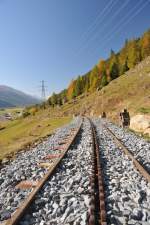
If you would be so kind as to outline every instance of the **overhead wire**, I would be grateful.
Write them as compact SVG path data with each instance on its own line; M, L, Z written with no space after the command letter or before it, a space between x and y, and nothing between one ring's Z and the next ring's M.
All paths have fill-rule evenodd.
M142 0L140 2L140 5L139 3L135 5L135 7L131 9L128 13L128 14L125 15L125 17L123 17L123 19L119 21L119 23L114 27L113 28L109 33L107 33L102 40L100 40L102 44L103 43L101 46L105 44L115 36L124 26L133 20L135 16L139 14L148 3L147 1L145 4L141 5L142 1ZM141 6L140 7L140 8L137 7ZM135 13L133 12L136 11ZM96 48L97 50L97 47Z
M92 33L96 30L97 26L99 26L105 18L109 13L113 7L119 0L114 1L112 0L105 6L105 7L101 12L96 18L94 22L93 23L89 28L84 34L83 36L82 34L82 40L81 47L79 47L79 49L76 54L78 54L82 48L84 42L85 43L87 40L88 42L88 39L91 33Z
M108 4L103 8L103 10L100 9L98 14L95 19L88 28L81 36L82 40L83 39L88 36L89 32L91 32L91 30L94 29L92 28L96 26L98 21L99 21L100 17L105 16L105 12L106 14L108 10L111 6L112 5L114 4L114 0L110 0Z
M131 21L143 10L146 6L147 5L150 3L146 2L144 5L133 14L132 15L129 19L124 22L124 24L121 24L123 25L116 30L118 31L115 31L115 35L121 30L123 26L127 25L127 24L131 22L129 21ZM107 42L113 37L110 37L106 40L105 45L106 43Z
M104 28L108 26L113 19L117 17L117 16L128 4L130 0L126 0L128 1L125 1L124 5L123 3L122 6L112 15L114 16L108 18L110 19L108 23L107 22L103 25L101 31L100 32L101 34L103 30L104 32ZM97 33L93 35L85 44L82 48L81 50L80 48L79 54L81 52L89 46L89 42L94 40L99 34L96 34L99 32L95 32ZM117 4L117 1L116 2Z

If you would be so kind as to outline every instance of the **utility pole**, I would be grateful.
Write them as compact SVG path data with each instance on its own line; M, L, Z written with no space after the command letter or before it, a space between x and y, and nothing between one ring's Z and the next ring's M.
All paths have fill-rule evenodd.
M44 102L46 99L46 90L45 81L43 79L41 82L41 87L40 85L41 91L41 97Z

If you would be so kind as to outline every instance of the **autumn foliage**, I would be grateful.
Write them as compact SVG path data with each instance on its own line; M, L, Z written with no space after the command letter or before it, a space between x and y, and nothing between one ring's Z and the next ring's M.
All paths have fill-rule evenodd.
M49 104L55 105L59 105L64 103L79 96L79 95L84 94L88 92L92 92L98 89L98 90L102 88L108 84L112 80L122 75L127 71L132 68L141 61L145 58L150 55L150 30L149 30L143 34L141 38L134 39L130 40L126 40L124 45L122 49L117 53L116 53L112 50L111 50L109 58L106 60L101 59L98 63L98 64L93 67L91 71L90 71L86 74L82 76L78 76L76 80L72 80L68 88L57 94L54 93L48 100Z

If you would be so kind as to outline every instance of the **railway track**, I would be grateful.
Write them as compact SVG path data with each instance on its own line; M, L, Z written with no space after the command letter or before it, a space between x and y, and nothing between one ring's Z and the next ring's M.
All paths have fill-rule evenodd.
M33 220L33 224L39 223L40 224L52 224L50 225L59 224L87 224L91 225L100 224L105 225L105 223L100 223L100 221L103 221L107 218L104 218L104 209L102 214L100 214L100 207L104 207L101 202L97 208L98 199L103 197L99 193L98 184L99 186L97 175L96 173L101 169L97 167L97 156L96 149L97 145L94 127L89 121L85 119L84 125L82 129L81 135L77 141L76 145L69 151L67 157L60 166L60 169L56 173L54 177L55 184L57 187L57 175L60 179L60 183L56 189L54 195L56 195L51 201L43 206L43 208L50 208L53 201L53 206L55 203L56 210L51 211L50 215L45 215L44 220ZM39 209L36 210L36 203L31 206L30 212L23 218L23 220L18 224L22 224L30 218L30 222L35 214L39 216L37 217L43 218ZM40 198L44 198L47 188L50 194L53 189L52 178L47 185L37 197L36 202ZM66 163L67 167L63 171L62 169ZM59 210L57 207L59 202ZM63 186L68 187L63 189ZM48 222L44 223L45 219ZM86 153L85 150L89 150ZM67 166L69 161L69 167ZM65 206L63 204L65 200ZM66 204L68 207L67 209ZM101 174L98 175L101 176Z
M81 128L81 124L80 120L74 122L66 127L57 130L56 134L51 136L51 137L34 149L30 149L32 151L19 153L16 159L9 164L3 167L0 172L0 223L6 221L2 224L16 224L18 219L22 216L24 212L32 200L33 200L34 196L43 185L46 180L53 172L59 163L65 155L70 146L73 142L77 134ZM10 218L11 216L11 220L6 220Z
M150 175L150 143L146 141L142 138L134 134L133 132L129 131L127 133L126 129L124 129L113 124L106 120L103 120L103 124L108 128L111 133L116 136L116 137L128 150L137 160L145 169Z
M105 202L105 195L104 188L103 175L101 162L100 157L99 147L98 140L96 133L96 129L92 121L93 120L89 120L91 125L92 131L92 140L93 153L92 157L93 161L92 163L93 167L93 175L91 180L92 184L93 192L94 193L93 198L93 206L92 204L93 211L91 210L92 213L89 218L89 225L107 225L106 213Z
M106 217L104 195L104 191L102 174L100 161L99 158L98 142L97 141L95 127L91 121L86 120L81 136L84 141L88 139L84 147L81 140L81 147L77 140L77 154L75 148L71 157L79 158L80 162L75 169L75 162L70 163L69 166L70 168L74 166L75 173L80 176L79 172L84 174L86 176L81 178L79 185L74 185L73 189L74 193L72 197L75 203L77 198L77 205L80 209L81 206L81 218L84 217L84 223L79 219L78 224L85 224L94 225L98 224L105 225L106 223ZM50 178L50 185L55 176L59 175L65 179L65 175L63 176L62 168L69 159L69 152L71 155L71 150L67 153L67 152L71 147L81 129L81 124L79 128L76 132L62 155L48 171L38 184L32 191L29 195L12 216L9 220L5 221L5 225L24 224L30 224L34 221L31 222L32 218L36 213L39 214L39 211L36 211L36 203L39 199L45 197L45 189L48 188L47 182ZM66 224L69 219L64 217L64 222L60 216L60 221L56 219L54 215L50 218L49 224ZM85 162L82 163L82 158L87 159L87 166L89 171L87 174L86 167L83 172L83 166ZM69 185L71 188L72 182L75 183L75 180L79 177L74 177L74 180L70 181L71 177L68 182L68 176L65 185ZM60 187L59 185L59 198L64 195L69 195L68 191L64 193L60 191ZM49 222L44 223L44 220L40 219L38 223L36 220L35 224L47 224ZM88 152L82 151L82 147L89 150ZM73 216L76 216L78 221L78 216L75 211ZM65 162L65 155L68 155ZM79 171L78 170L78 166L81 166ZM57 206L53 201L53 205ZM65 172L65 174L68 170L68 167ZM54 184L57 185L57 182ZM79 156L81 153L81 157ZM29 218L31 219L29 222Z
M55 154L46 155L45 160L42 165L48 166L47 172L41 179L39 183L32 187L32 191L28 197L12 216L9 220L5 221L4 225L12 225L16 224L21 225L55 225L59 224L64 225L137 225L146 225L150 224L150 188L149 175L140 164L139 166L133 156L114 135L101 121L84 118L78 129L72 129L72 134L68 143L69 134L61 139L55 147L58 152L56 159ZM53 166L49 167L52 159L55 159Z
M105 128L114 139L116 143L121 149L125 154L126 155L127 155L130 160L132 160L136 168L146 180L150 183L150 175L148 171L143 167L133 155L122 142L119 138L117 138L115 134L105 125L103 125Z
M110 223L119 224L133 224L138 223L141 224L146 224L146 225L150 224L150 204L141 205L145 197L145 202L149 202L150 198L150 176L148 171L135 159L133 155L124 145L121 140L117 138L115 134L105 125L103 123L101 124L107 132L107 136L110 141L110 135L112 138L112 140L119 151L121 151L123 157L127 162L129 159L129 163L136 174L137 179L143 182L147 188L147 192L145 192L145 187L140 187L135 191L134 189L135 194L135 199L133 198L132 200L135 205L133 208L134 213L133 214L127 210L128 206L123 207L123 205L119 204L121 211L117 205L117 201L115 202L116 206L114 210L120 211L120 217L115 215L111 220L110 208L107 203L108 203L108 190L110 191L108 183L109 176L105 170L109 170L105 168L105 162L107 165L107 161L111 161L111 157L105 161L102 155L104 150L106 155L110 150L105 146L102 152L101 145L102 140L100 137L103 133L98 134L97 129L97 125L94 126L91 121L91 125L93 130L95 155L96 159L95 165L97 165L99 169L94 171L97 176L99 185L98 187L99 191L99 196L97 196L97 192L95 191L97 200L96 205L97 208L96 211L100 210L99 216L94 217L99 219L99 223L95 224L112 224ZM127 199L129 200L127 195L124 195L125 203ZM140 222L140 218L142 221L142 209L143 207L143 221ZM125 171L126 167L123 166L122 171ZM134 178L133 180L131 176L132 182L134 182ZM136 181L136 186L139 183ZM116 176L113 175L112 179ZM146 200L146 194L148 195ZM141 211L137 209L139 207ZM115 194L116 189L113 193ZM141 215L136 215L139 213ZM119 183L119 180L116 182ZM100 204L100 207L97 206ZM137 197L136 195L138 195L138 199ZM122 209L122 216L121 214ZM128 161L127 164L128 166ZM115 175L115 170L114 173ZM137 205L136 203L137 200Z
M82 122L77 130L73 130L73 132L69 138L70 139L68 143L65 146L65 148L62 153L54 162L52 167L50 163L50 167L47 172L43 177L37 184L33 189L32 191L26 199L11 217L5 224L8 225L14 225L18 224L20 220L30 205L34 199L36 195L41 189L45 183L54 172L60 163L61 161L65 156L67 152L73 143L81 128L82 124Z
M102 168L104 180L106 210L107 224L135 224L146 225L150 224L150 186L149 177L147 172L140 164L140 168L137 166L136 161L128 152L125 148L122 143L120 143L104 125L103 121L97 119L94 123L96 127L97 131L97 136L99 140L99 149L101 153L100 156L102 164Z

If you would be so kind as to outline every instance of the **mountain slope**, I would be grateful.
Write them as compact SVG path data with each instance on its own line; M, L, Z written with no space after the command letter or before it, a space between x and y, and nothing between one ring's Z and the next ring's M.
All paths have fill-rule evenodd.
M22 92L7 86L1 85L0 86L0 107L3 108L1 107L7 108L5 107L21 106L25 106L34 104L39 103L39 100L33 97Z
M92 93L87 95L89 96L82 95L77 98L69 102L62 106L62 111L66 114L64 115L71 114L76 114L83 113L87 115L99 116L104 110L107 114L108 118L114 121L119 122L119 112L126 108L130 111L131 116L140 113L144 114L145 113L150 114L150 57L148 57L140 63L133 69L130 70L123 75L112 81L108 85L104 87L99 91Z
M14 107L16 106L8 102L6 102L2 100L0 100L0 108Z

